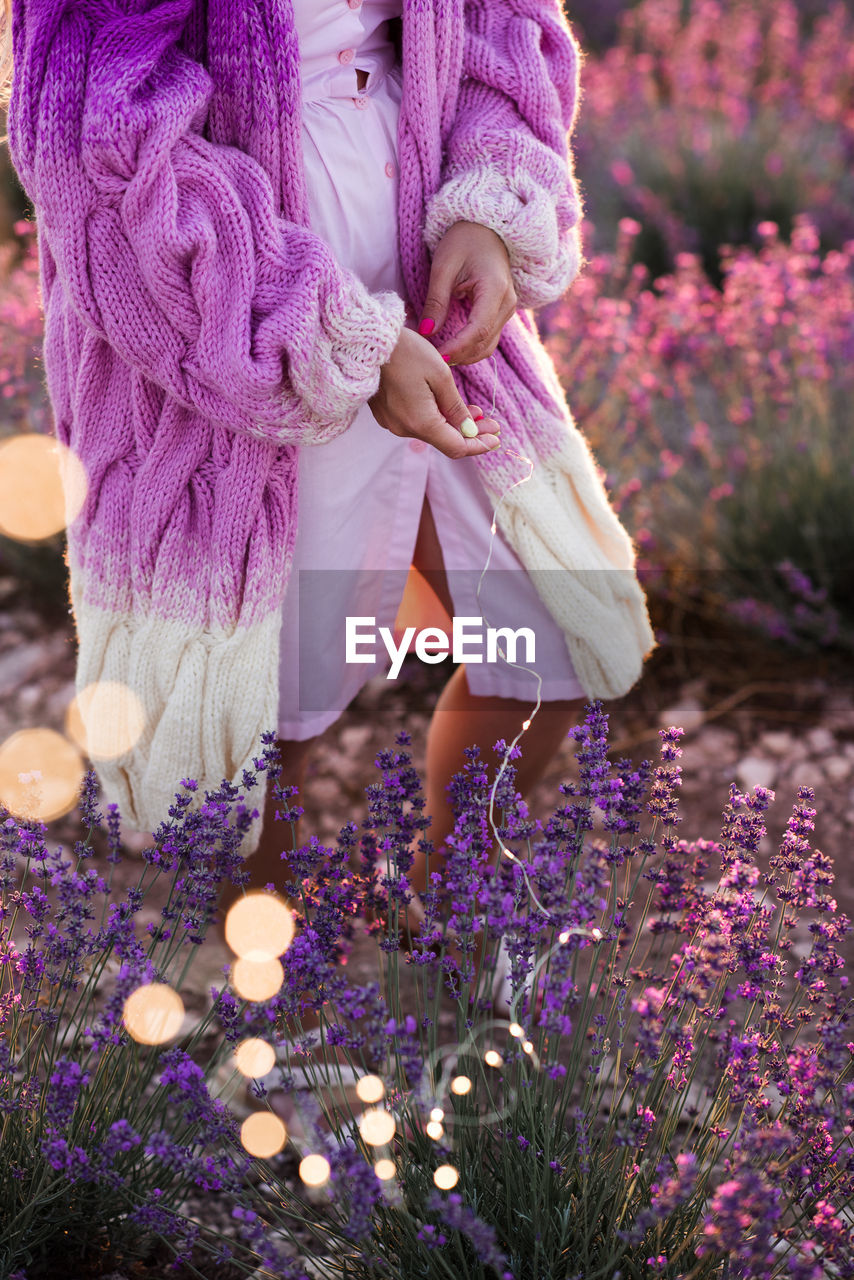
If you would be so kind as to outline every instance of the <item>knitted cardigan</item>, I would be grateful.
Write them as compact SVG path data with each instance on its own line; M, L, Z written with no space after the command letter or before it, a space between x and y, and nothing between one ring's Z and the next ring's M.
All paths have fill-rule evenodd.
M99 682L123 695L95 702L101 715L127 716L127 689L144 716L139 737L120 755L92 759L104 792L131 826L148 831L164 819L182 777L196 778L199 797L228 778L237 786L278 718L278 639L297 523L296 448L320 444L343 433L372 393L405 323L405 300L390 292L371 293L310 228L301 155L299 54L291 0L13 0L14 70L7 125L12 161L37 213L44 326L44 366L57 437L84 464L86 499L66 529L70 603L77 635L77 693ZM654 641L636 572L634 545L611 507L592 453L572 420L553 365L538 336L531 310L562 297L579 269L581 204L568 144L578 105L580 52L557 0L404 0L399 32L403 87L398 136L400 251L409 304L420 314L436 244L451 224L465 219L493 228L507 245L519 306L499 340L496 410L505 447L477 458L478 473L493 503L504 496L496 519L561 629L588 696L619 697L635 683ZM452 369L464 401L492 405L493 361ZM466 317L456 300L439 337L456 333ZM243 846L251 854L261 832L255 820Z

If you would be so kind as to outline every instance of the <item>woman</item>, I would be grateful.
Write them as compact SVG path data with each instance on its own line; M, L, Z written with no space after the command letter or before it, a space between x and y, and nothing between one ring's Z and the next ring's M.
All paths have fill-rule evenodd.
M579 50L556 0L13 0L14 73L9 111L10 154L39 217L47 378L59 439L83 461L90 482L85 506L68 528L70 591L79 642L77 686L115 681L117 715L131 696L143 709L142 733L120 758L95 761L105 794L140 829L162 821L181 777L195 777L199 795L228 776L238 785L266 730L278 723L284 782L299 781L309 741L337 716L375 667L340 668L340 638L317 624L325 591L305 595L300 641L297 584L328 570L345 570L329 616L333 630L352 613L393 620L404 582L357 586L358 570L435 569L445 608L457 614L464 595L440 574L452 546L460 572L476 577L492 544L514 584L496 604L517 627L530 621L549 652L542 706L524 737L519 784L529 788L577 715L581 696L619 697L634 684L654 643L628 537L611 508L592 456L572 420L530 311L562 296L580 267L580 201L566 144L577 110ZM513 738L531 712L535 683L511 667L474 673L459 665L439 701L428 744L427 806L437 847L451 824L443 786L463 762L462 747ZM247 837L254 886L276 878L283 839L268 804L262 842L257 822ZM414 888L424 888L424 864L413 869Z

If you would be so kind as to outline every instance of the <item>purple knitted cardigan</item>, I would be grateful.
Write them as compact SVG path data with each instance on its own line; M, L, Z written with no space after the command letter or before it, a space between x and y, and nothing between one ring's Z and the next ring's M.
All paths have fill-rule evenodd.
M199 797L226 777L237 785L278 716L278 636L297 523L296 446L320 444L345 431L370 395L405 323L404 300L389 292L370 293L309 227L301 152L299 54L290 0L14 0L14 73L8 119L11 158L37 212L45 325L44 360L57 437L82 461L88 485L84 507L68 526L69 589L78 640L77 694L98 683L122 696L97 702L99 715L128 716L128 690L142 717L138 739L118 757L92 756L107 800L117 800L127 824L150 830L165 817L181 776L196 777ZM577 111L580 53L557 0L404 0L401 26L403 89L398 139L400 248L408 301L417 316L426 296L432 252L447 227L461 218L492 226L507 245L520 306L500 339L497 405L505 447L476 460L501 526L563 630L576 668L590 696L617 696L632 687L654 642L634 566L634 546L611 508L592 456L569 413L551 361L540 343L530 309L561 297L579 268L580 201L567 142ZM453 369L463 399L491 405L493 363ZM466 316L456 301L440 336L458 331ZM256 821L245 851L258 846Z

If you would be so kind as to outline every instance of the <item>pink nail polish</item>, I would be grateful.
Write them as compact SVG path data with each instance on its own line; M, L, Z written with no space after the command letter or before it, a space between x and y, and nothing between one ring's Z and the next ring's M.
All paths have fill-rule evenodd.
M429 336L433 331L435 327L435 323L433 319L429 317L424 317L419 324L418 329L418 333L423 336Z
M443 354L442 355L442 359L447 363L449 363L449 359L447 355Z

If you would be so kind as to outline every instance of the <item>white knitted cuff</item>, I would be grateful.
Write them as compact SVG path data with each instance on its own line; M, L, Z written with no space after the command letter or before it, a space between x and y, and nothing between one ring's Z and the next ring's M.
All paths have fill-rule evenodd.
M354 290L327 303L313 336L311 356L305 365L292 362L291 379L295 390L303 401L311 419L311 432L302 443L319 445L338 435L379 387L381 366L389 359L405 326L407 304L393 291L371 292L357 281Z
M485 166L468 170L448 180L428 202L423 237L431 254L450 226L459 221L470 221L490 228L500 236L507 247L514 286L520 307L539 308L561 298L577 275L581 264L581 246L578 226L560 235L555 198L523 169L513 175L511 186L505 174L491 167Z

